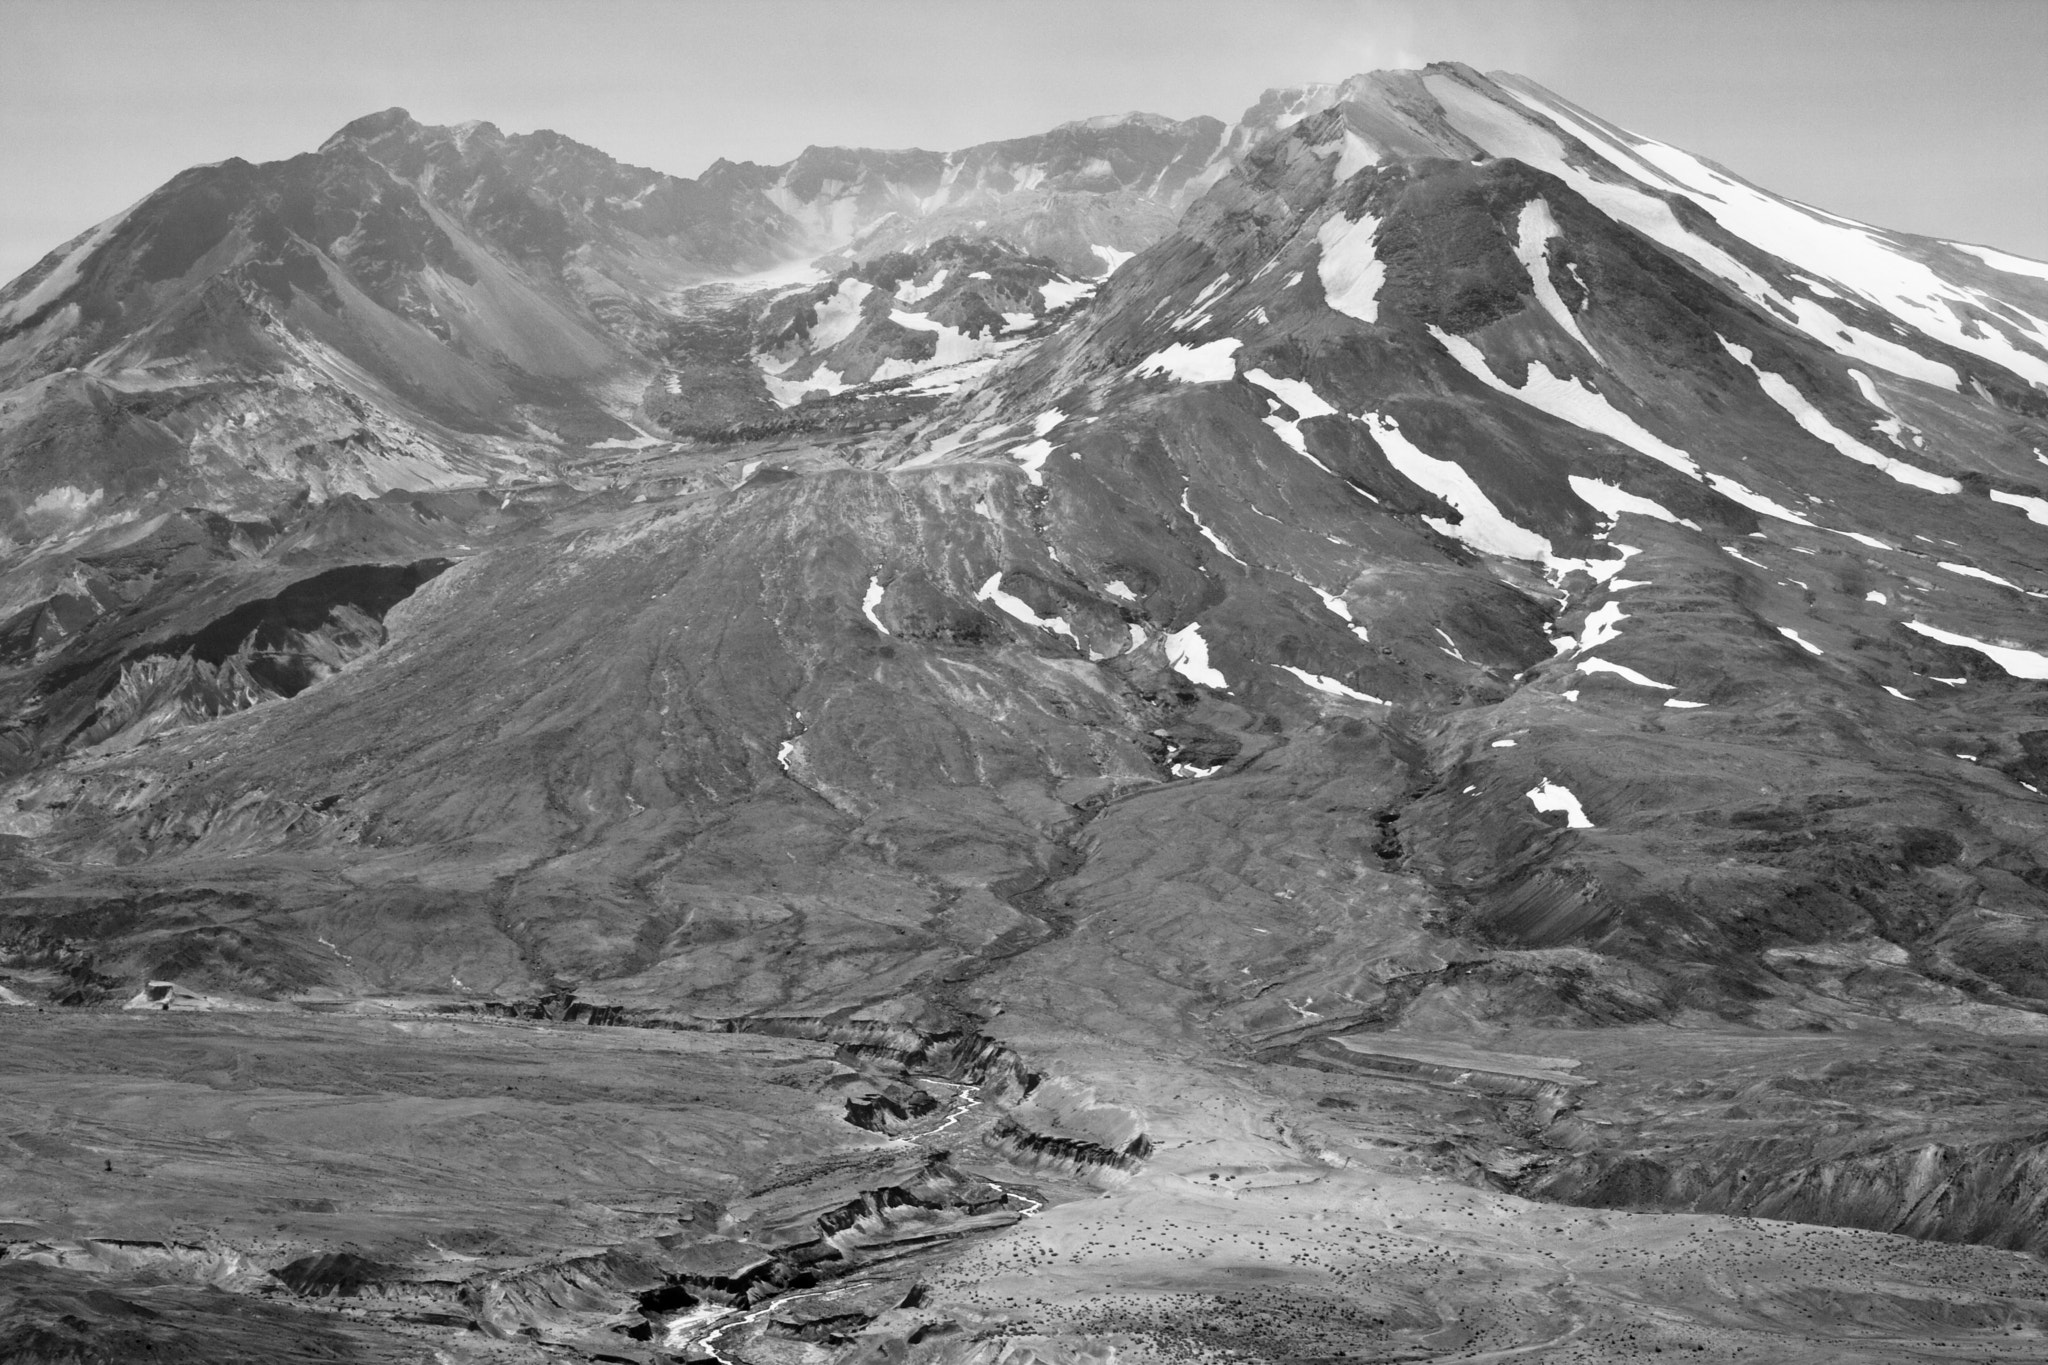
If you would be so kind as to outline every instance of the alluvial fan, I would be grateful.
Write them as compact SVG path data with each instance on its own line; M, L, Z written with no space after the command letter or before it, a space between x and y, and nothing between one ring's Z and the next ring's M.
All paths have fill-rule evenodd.
M624 165L560 136L373 114L291 161L193 169L0 290L0 874L0 1017L11 1119L0 1127L0 1359L661 1360L1003 1364L1133 1360L1885 1360L2037 1358L2048 1322L2048 796L2048 263L1848 222L1619 128L1520 77L1441 65L1268 94L1234 125L1131 113L950 153L814 148L779 168L721 162L693 181Z

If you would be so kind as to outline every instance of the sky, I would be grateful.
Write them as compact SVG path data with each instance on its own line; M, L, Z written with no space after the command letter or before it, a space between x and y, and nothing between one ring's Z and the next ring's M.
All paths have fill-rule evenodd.
M0 281L11 279L57 245L134 202L184 167L236 156L259 162L313 149L352 118L397 104L429 124L486 119L513 133L547 126L632 163L693 176L716 158L781 163L812 143L948 149L1041 131L1064 120L1133 109L1233 119L1265 89L1444 59L1524 74L1628 129L1709 157L1764 187L1870 223L2048 257L2048 0L1087 0L730 0L0 0Z

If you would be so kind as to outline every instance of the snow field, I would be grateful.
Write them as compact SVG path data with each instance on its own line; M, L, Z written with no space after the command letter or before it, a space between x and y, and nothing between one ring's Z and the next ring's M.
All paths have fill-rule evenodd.
M1378 308L1377 295L1385 279L1385 268L1376 255L1373 242L1381 221L1369 214L1355 220L1346 220L1340 213L1326 220L1318 230L1317 240L1321 248L1317 269L1330 308L1367 323L1376 323Z
M1161 373L1179 382L1195 384L1227 381L1236 377L1234 354L1243 345L1239 339L1227 337L1197 346L1175 343L1147 358L1136 367L1139 374Z
M1191 623L1179 631L1168 633L1163 639L1169 663L1174 670L1196 684L1227 692L1228 685L1224 675L1209 664L1209 649L1197 623Z
M1425 76L1426 87L1443 103L1454 125L1497 155L1516 157L1561 177L1598 207L1748 294L1759 303L1785 310L1812 337L1842 354L1889 369L1898 364L1911 372L1904 376L1953 387L1955 372L1906 349L1854 330L1808 299L1788 300L1760 275L1680 225L1669 206L1640 187L1654 179L1687 195L1726 229L1809 274L1830 281L1929 337L1986 358L2035 383L2048 384L2048 360L2022 350L2004 334L1979 322L1966 325L1961 309L1976 309L1973 297L1862 225L1814 211L1733 180L1676 148L1642 139L1627 147L1575 115L1523 91L1512 95L1520 109L1504 106L1448 77ZM1563 142L1525 117L1529 111L1551 119L1635 184L1598 177L1567 159Z

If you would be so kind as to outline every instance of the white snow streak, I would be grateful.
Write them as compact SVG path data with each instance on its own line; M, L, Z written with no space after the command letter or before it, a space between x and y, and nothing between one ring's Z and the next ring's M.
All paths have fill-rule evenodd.
M1676 686L1655 681L1635 670L1600 659L1586 659L1578 662L1576 666L1577 671L1588 673L1606 673L1616 675L1635 685L1667 691L1677 691Z
M1064 636L1078 646L1078 642L1067 620L1061 617L1043 618L1022 599L1001 590L1002 573L998 572L985 582L977 593L977 600L990 602L1009 615L1026 624Z
M1939 567L1947 572L1988 582L2017 591L2025 591L2016 584L2002 577L1974 567L1953 562L1937 561Z
M1537 197L1523 206L1517 223L1517 255L1528 273L1537 299L1543 310L1592 355L1598 354L1580 329L1577 320L1556 289L1550 274L1547 258L1547 244L1561 234L1547 201Z
M885 590L876 578L871 576L862 604L862 612L880 633L887 635L891 633L877 616L875 609L883 601Z
M1361 692L1325 675L1314 674L1293 666L1283 665L1270 665L1294 676L1306 685L1317 691L1377 705L1391 705L1387 701Z
M1911 630L1944 643L1977 651L1989 657L2011 676L2036 680L2048 680L2048 655L2014 646L1989 643L1927 625L1917 620L1903 623ZM1957 686L1964 680L1934 679Z
M1573 475L1568 478L1569 485L1576 496L1612 520L1618 520L1623 513L1635 513L1696 530L1700 529L1694 522L1676 517L1673 513L1651 499L1632 494L1599 480Z
M1458 463L1429 456L1407 439L1393 418L1370 412L1364 417L1382 451L1398 472L1419 486L1443 499L1461 513L1462 521L1456 525L1437 518L1424 518L1435 530L1484 552L1518 559L1547 560L1552 554L1549 540L1508 520Z
M1995 502L2019 508L2024 511L2029 520L2038 524L2048 525L2048 501L2038 497L2007 493L1992 489L1988 496Z
M1955 479L1933 474L1874 450L1833 425L1796 387L1782 377L1755 365L1751 350L1721 338L1722 346L1756 378L1767 397L1788 413L1803 430L1855 461L1874 467L1900 483L1937 493L1960 494L1962 485Z
M1189 500L1191 488L1184 488L1181 500L1181 506L1194 522L1199 532L1222 554L1243 566L1250 567L1246 562L1233 552L1217 533L1207 526L1193 509Z

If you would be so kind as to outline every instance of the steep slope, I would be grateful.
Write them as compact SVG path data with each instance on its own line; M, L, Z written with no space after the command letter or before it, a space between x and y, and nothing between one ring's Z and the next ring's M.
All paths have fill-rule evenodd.
M443 1040L480 1068L524 1047L603 1062L626 1026L695 1038L737 1106L790 1128L786 1153L724 1150L732 1116L663 1113L700 1210L575 1163L576 1245L495 1204L476 1212L463 1268L365 1209L286 1210L252 1261L303 1303L332 1294L384 1323L606 1354L985 1362L995 1353L1532 1358L1986 1358L2048 1325L2039 1208L2048 1023L2044 552L2048 305L2023 261L1835 221L1600 123L1524 81L1442 66L1268 97L1234 131L1139 124L1193 202L1170 233L1096 283L1064 256L945 236L889 187L946 175L946 158L813 165L817 234L887 211L911 250L753 292L676 277L674 327L644 352L672 434L561 450L562 481L520 492L343 499L267 521L186 516L44 549L1 630L13 711L0 981L25 1000L141 1001L116 1065L126 1095L187 1046L169 1004L435 1013L431 1021L367 1021L394 1111L458 1123L412 1080ZM118 1213L69 1195L92 1216L27 1211L38 1268L102 1276ZM77 1132L114 1132L157 1171L188 1157L97 1099L38 1080ZM267 1074L249 1060L162 1093L197 1128ZM456 1216L362 1137L363 1158L441 1233ZM600 214L576 229L614 282L643 262ZM344 1022L235 1025L323 1058ZM73 1190L64 1149L32 1146L39 1189ZM472 1119L494 1153L510 1147L496 1102ZM441 223L444 170L408 180ZM338 1060L318 1074L334 1093L372 1084Z

